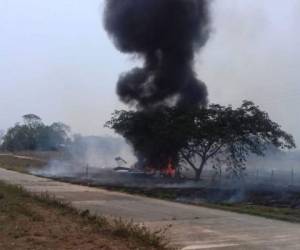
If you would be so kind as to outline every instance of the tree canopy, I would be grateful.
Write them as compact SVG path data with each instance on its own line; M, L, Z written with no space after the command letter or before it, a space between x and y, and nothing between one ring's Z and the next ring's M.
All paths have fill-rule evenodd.
M2 149L10 151L31 150L57 150L64 145L69 141L69 135L70 128L66 125L62 123L56 122L50 125L46 125L42 122L41 118L33 114L23 115L24 124L17 123L14 127L9 128L2 140Z
M231 168L235 170L243 168L249 154L253 154L263 156L269 145L279 149L290 149L295 147L295 143L293 137L281 129L280 125L270 119L267 113L263 111L251 101L244 101L242 105L235 109L231 106L224 106L212 104L207 107L200 107L186 110L178 107L167 107L157 108L151 111L116 111L106 126L113 129L127 140L134 148L137 154L143 161L143 166L150 166L154 168L162 168L166 166L166 162L171 158L177 169L183 162L192 168L195 172L195 178L199 179L205 166L209 163L214 164L220 164Z

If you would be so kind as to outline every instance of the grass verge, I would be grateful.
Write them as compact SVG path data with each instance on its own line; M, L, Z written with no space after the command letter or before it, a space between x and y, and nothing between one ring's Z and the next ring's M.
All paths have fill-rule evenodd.
M19 187L10 185L0 182L0 249L6 249L10 250L21 249L125 249L171 249L168 248L164 230L153 232L149 231L144 225L136 224L131 221L126 221L119 219L108 219L105 217L92 215L88 210L81 212L47 194L37 195L32 195L25 191Z

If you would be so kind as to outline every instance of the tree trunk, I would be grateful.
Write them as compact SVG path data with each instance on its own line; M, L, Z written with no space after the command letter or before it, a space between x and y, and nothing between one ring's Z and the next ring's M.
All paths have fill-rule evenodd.
M200 167L197 169L195 169L195 181L199 181L203 170L204 166L206 162L204 159L201 163Z
M198 170L195 170L195 181L198 182L199 181L201 176L201 172L200 169L196 169Z

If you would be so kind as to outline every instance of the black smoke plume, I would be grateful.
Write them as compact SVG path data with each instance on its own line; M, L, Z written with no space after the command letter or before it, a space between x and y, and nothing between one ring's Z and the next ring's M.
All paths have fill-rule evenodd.
M207 89L205 84L201 81L197 79L193 67L195 53L205 44L208 39L210 30L209 23L208 0L106 0L104 23L105 28L113 40L116 46L121 52L133 54L143 59L144 63L143 68L134 68L129 72L121 75L118 81L117 88L117 92L121 100L128 104L135 104L137 107L145 109L162 105L167 105L171 104L189 106L207 104Z

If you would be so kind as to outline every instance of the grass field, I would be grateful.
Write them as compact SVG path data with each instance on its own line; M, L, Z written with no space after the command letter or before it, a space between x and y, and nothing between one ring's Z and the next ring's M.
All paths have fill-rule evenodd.
M71 207L52 198L47 195L37 196L33 196L18 187L5 184L0 181L0 249L10 250L53 249L83 249L87 250L94 249L158 249L167 249L163 231L152 233L146 227L129 222L125 222L119 219L113 220L109 220L104 217L97 217L93 216L87 211L79 212Z

